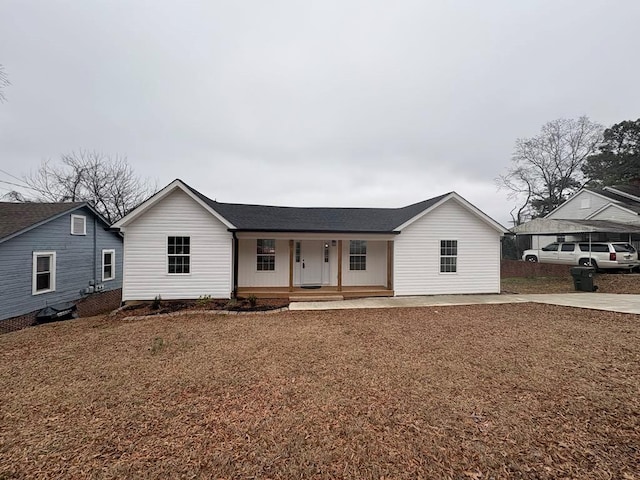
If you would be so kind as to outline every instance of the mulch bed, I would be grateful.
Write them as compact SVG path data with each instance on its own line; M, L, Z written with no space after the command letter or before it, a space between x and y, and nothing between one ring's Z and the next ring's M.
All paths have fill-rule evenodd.
M635 315L528 304L285 313L251 316L199 315L150 317L133 323L107 316L45 325L0 336L0 478L326 478L473 479L524 478L637 479L640 452L640 322Z
M149 302L133 304L123 307L116 312L116 316L120 318L134 316L140 316L155 315L185 311L201 311L205 310L243 312L266 312L286 307L290 304L288 299L257 299L253 305L248 299L239 298L237 299L211 299L189 300L163 300L159 302Z

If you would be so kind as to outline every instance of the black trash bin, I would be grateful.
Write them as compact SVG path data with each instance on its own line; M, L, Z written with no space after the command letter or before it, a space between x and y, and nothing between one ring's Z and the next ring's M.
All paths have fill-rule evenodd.
M593 292L597 290L597 286L594 286L593 282L593 278L595 273L595 268L587 266L580 266L571 268L571 274L573 278L575 290L578 291Z
M38 324L73 318L77 318L77 306L72 302L65 302L49 306L36 313L36 323Z

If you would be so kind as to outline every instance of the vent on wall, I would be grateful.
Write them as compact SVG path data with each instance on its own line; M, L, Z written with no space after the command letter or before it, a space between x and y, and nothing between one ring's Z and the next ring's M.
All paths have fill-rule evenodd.
M86 217L81 215L71 215L71 235L86 235Z

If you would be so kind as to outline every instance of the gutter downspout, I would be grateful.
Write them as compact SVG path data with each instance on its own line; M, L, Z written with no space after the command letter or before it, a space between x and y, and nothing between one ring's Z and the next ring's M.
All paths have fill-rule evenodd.
M99 277L97 273L97 230L97 218L93 214L93 268L94 284L94 288L98 284L97 280Z
M233 262L233 287L232 298L237 298L238 286L238 260L239 256L238 247L238 240L235 230L232 233L232 240Z

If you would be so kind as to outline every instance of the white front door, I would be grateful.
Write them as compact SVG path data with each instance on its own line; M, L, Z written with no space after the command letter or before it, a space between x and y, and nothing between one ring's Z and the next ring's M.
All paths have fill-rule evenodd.
M324 242L322 241L311 240L309 241L301 241L301 285L321 285L322 281Z

